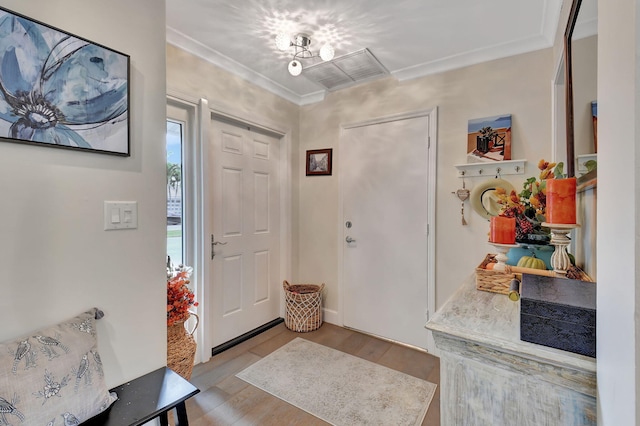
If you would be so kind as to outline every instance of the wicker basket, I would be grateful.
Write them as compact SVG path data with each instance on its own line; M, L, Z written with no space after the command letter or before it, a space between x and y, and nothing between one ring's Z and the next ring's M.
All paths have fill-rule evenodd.
M285 315L285 326L292 331L301 332L309 332L318 329L322 323L322 294L325 284L318 285L308 284L303 284L291 285L285 280L283 284L286 302Z
M508 294L511 281L519 275L511 272L487 270L485 265L495 262L495 254L488 254L483 261L476 269L476 286L477 290L485 291L503 294Z
M476 269L476 288L479 290L504 294L509 294L510 283L514 277L522 281L522 273L542 276L570 278L585 281L592 282L592 280L586 273L576 266L571 266L570 271L567 275L557 273L551 270L545 270L528 268L513 266L506 266L504 271L497 271L485 269L488 264L496 262L495 258L496 254L487 254L484 260Z
M185 329L184 321L176 323L167 327L167 366L187 380L190 380L193 368L196 349L197 345L193 336L199 323L199 317L194 312L189 313L196 318L196 324L190 332Z

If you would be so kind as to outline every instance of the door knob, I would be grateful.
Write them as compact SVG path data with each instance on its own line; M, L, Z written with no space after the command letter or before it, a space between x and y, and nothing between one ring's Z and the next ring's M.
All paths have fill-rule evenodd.
M356 242L357 241L349 236L347 236L345 240L346 240L347 244L348 243Z

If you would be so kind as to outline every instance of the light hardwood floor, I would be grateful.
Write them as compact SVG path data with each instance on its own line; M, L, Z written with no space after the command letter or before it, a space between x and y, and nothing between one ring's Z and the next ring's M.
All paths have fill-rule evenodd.
M267 393L248 384L235 376L238 372L297 337L301 337L431 382L439 385L439 359L429 354L385 341L354 331L324 323L318 330L307 333L298 333L288 330L283 323L214 357L209 362L194 366L191 382L202 391L186 402L190 426L217 425L327 425L327 423ZM440 426L440 393L438 388L422 425Z

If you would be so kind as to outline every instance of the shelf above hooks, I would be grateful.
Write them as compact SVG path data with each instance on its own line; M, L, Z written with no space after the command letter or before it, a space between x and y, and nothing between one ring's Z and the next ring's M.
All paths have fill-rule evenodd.
M472 163L455 165L459 177L471 177L504 175L515 175L524 174L526 160L507 160L496 162Z
M592 160L597 161L597 154L585 154L581 155L577 155L577 171L583 174L588 172L588 168L584 165L587 161Z

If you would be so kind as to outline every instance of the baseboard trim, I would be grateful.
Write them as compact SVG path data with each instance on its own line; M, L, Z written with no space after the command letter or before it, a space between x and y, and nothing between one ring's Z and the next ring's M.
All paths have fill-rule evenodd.
M243 342L264 332L270 329L283 322L284 322L284 318L277 318L267 323L229 341L217 346L212 349L211 355L212 357Z

